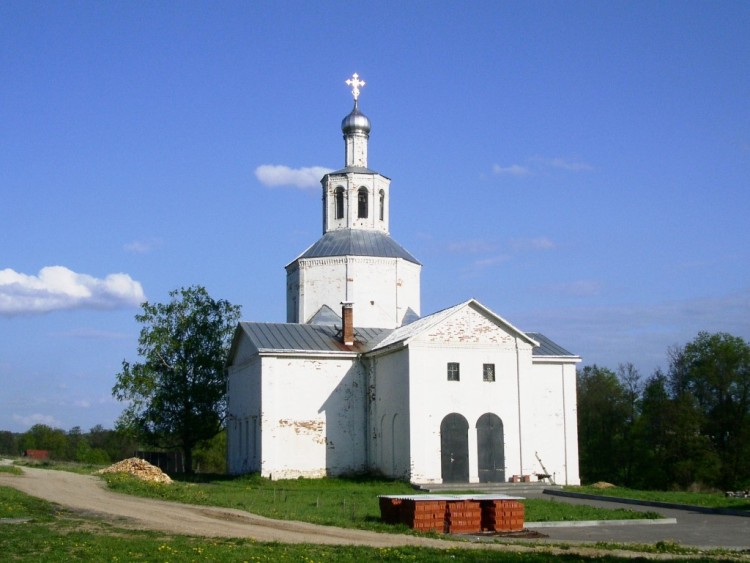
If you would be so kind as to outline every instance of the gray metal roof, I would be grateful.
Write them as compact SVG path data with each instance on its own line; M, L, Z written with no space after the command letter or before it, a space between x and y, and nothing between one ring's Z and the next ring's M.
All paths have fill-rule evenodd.
M386 234L378 231L355 229L339 229L327 233L303 253L297 259L337 256L364 256L400 258L416 264L420 264L418 260Z
M371 174L379 174L372 170L365 167L357 166L348 166L346 167L329 173L326 175L341 175L350 173Z
M265 323L241 322L240 327L258 350L262 352L365 352L369 350L373 343L378 341L391 331L389 329L363 328L355 328L355 345L346 347L341 340L340 326L330 325L319 325L288 323Z
M564 356L577 357L576 355L568 351L552 341L548 338L540 333L534 332L527 332L526 334L540 344L539 346L533 349L533 356Z

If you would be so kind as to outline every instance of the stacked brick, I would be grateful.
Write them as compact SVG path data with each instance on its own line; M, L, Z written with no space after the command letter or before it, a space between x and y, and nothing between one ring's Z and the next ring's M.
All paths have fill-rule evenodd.
M485 531L510 532L523 530L524 526L524 505L518 501L512 500L486 500L481 502L481 528Z
M446 523L446 500L417 501L413 499L403 501L401 508L401 522L415 530L426 532L429 531L444 532Z
M473 533L480 532L482 528L482 509L479 501L467 500L447 502L447 509L445 513L445 533Z
M384 523L391 524L396 524L400 523L400 509L403 499L398 497L386 496L379 496L379 502L381 515L381 519Z
M382 521L391 524L404 524L413 529L420 531L434 531L442 533L445 527L446 499L426 495L421 497L393 497L383 496L379 497L379 501Z
M459 534L478 533L482 531L497 532L519 531L523 529L524 521L524 505L511 498L493 495L453 495L447 496L431 495L403 496L380 496L379 501L382 521L391 524L402 524L419 531L432 531Z

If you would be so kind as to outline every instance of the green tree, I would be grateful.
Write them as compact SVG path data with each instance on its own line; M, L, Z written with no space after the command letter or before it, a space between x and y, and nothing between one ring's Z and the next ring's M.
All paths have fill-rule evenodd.
M708 441L719 462L718 474L713 482L726 488L741 484L750 478L750 347L742 338L723 333L710 334L702 331L693 341L681 348L671 349L670 381L675 400L680 402L687 413L692 408L690 419L702 437Z
M624 445L627 435L627 423L630 410L626 393L616 374L608 369L594 365L585 367L579 371L577 380L579 451L581 473L584 481L591 482L602 480L613 481L621 485L625 476L623 472L625 451Z
M13 433L9 431L0 431L0 453L5 454L14 455L18 455L19 451L18 441L17 436Z
M143 325L139 338L138 353L143 361L132 364L124 360L112 393L118 400L130 402L118 420L118 428L132 432L150 445L167 449L180 449L184 454L186 471L191 472L193 451L196 446L212 438L221 431L225 413L226 399L226 379L225 364L234 329L240 315L240 308L224 300L213 300L203 287L195 286L170 292L171 302L164 304L142 304L143 312L135 317Z
M25 433L19 438L19 445L21 450L33 449L46 450L50 451L50 457L54 459L67 459L68 441L65 431L61 429L56 429L44 424L35 424Z
M227 453L226 434L226 428L219 433L213 439L197 447L194 456L196 472L204 473L210 473L221 474L226 473L226 457Z

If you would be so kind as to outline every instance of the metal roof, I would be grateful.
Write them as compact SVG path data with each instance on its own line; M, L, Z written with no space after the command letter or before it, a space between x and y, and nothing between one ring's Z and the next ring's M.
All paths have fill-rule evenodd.
M539 346L533 349L533 356L562 356L577 357L576 355L568 351L552 341L548 338L540 333L534 332L528 332L527 335L539 343Z
M368 256L377 257L400 258L419 265L419 261L390 237L386 234L379 231L375 231L359 229L339 229L327 233L296 259L338 256Z
M355 328L355 344L351 346L346 346L342 343L340 326L330 325L319 325L288 323L265 323L241 322L240 326L244 332L259 352L367 352L373 344L390 332L390 329L365 328Z
M347 166L345 168L328 173L327 175L344 175L349 173L372 174L379 174L372 170L365 167L357 166Z

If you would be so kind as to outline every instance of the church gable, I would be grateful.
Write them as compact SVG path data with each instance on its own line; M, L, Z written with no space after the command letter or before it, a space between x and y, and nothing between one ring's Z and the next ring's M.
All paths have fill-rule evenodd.
M258 355L259 350L243 327L244 323L240 323L236 328L231 347L228 356L227 363L227 367L236 366L242 366Z
M484 346L495 347L514 346L517 337L531 348L539 345L535 340L500 317L472 298L465 302L417 320L410 324L397 329L379 343L376 349L388 349L414 343L465 346Z
M515 336L519 333L512 327L493 315L488 315L483 309L470 302L457 310L441 322L431 327L418 336L415 340L421 343L434 343L460 345L478 345L494 347L505 347L514 346Z

